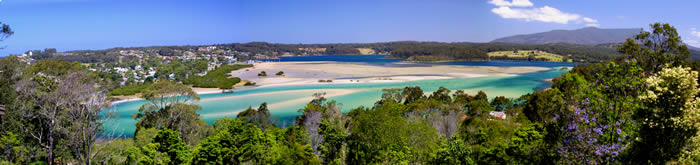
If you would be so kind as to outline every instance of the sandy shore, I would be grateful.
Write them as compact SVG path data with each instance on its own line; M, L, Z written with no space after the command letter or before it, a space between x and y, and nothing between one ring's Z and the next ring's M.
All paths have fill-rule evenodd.
M259 87L280 86L312 84L329 84L329 82L319 82L319 80L334 80L330 83L336 84L343 83L371 83L394 82L458 78L469 78L491 76L510 76L518 74L549 70L551 68L541 67L503 67L481 66L441 65L427 65L405 64L397 63L391 67L378 66L353 63L325 62L271 62L255 64L254 67L233 71L231 75L249 81L256 82ZM265 71L268 76L264 77L257 76L261 71ZM275 74L280 71L284 71L284 76L276 76Z
M111 102L111 105L119 104L120 103L138 100L143 100L143 98L140 98L140 94L135 94L137 95L119 96L112 96L115 100ZM197 88L195 87L194 86L193 91L200 95L202 94L221 93L222 91L221 89L215 88Z
M308 90L297 90L283 91L260 93L234 96L213 98L200 100L199 102L204 102L222 100L230 99L233 100L237 98L252 97L260 97L266 95L284 94L288 93L301 92L322 92L326 93L325 97L332 97L350 94L361 90L339 89L322 89L314 90L310 89ZM313 99L312 95L307 97L297 98L296 99L288 100L271 104L268 104L268 108L273 109L278 109L278 107L283 107L291 105L303 103L308 102ZM236 109L232 110L218 113L209 113L200 115L202 118L217 117L232 115L235 115L242 111L246 109Z

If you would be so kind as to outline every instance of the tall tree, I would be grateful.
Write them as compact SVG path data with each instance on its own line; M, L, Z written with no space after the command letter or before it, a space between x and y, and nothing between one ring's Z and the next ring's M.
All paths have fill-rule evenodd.
M69 148L75 156L88 165L92 154L91 149L97 136L101 131L101 119L98 115L102 109L109 104L105 99L104 92L97 89L96 82L88 77L86 73L75 67L64 67L54 68L49 65L33 65L28 75L16 84L16 89L20 95L18 100L24 107L17 107L22 110L22 116L34 123L26 123L24 132L36 140L48 152L48 161L51 165L55 157L55 149L59 140L69 140ZM49 61L60 66L78 65L59 61Z
M628 38L622 46L618 48L619 52L629 56L639 61L645 71L652 73L659 71L663 68L665 64L670 64L674 66L684 65L689 58L690 52L687 46L683 44L680 36L674 27L668 24L655 23L650 25L650 31L643 31L632 39L633 38Z
M71 151L77 159L86 164L91 164L92 157L94 156L93 147L98 135L103 132L102 122L111 116L107 115L100 116L103 109L107 108L110 103L106 98L106 92L95 87L96 82L84 79L89 78L85 72L74 72L63 79L61 84L57 90L63 93L67 93L68 96L64 98L67 102L66 108L68 108L67 120L71 121L67 128L68 145Z
M0 41L2 41L8 37L14 34L14 33L10 27L9 25L5 24L4 24L0 22L1 27L0 30Z
M199 100L199 96L189 87L185 85L168 81L158 81L142 92L142 97L149 101L149 104L145 104L140 108L138 113L133 116L138 120L136 133L143 128L168 128L179 132L179 136L188 144L196 144L203 134L206 134L209 129L208 125L199 119L199 114L195 113L202 108L198 105L189 103L190 101Z

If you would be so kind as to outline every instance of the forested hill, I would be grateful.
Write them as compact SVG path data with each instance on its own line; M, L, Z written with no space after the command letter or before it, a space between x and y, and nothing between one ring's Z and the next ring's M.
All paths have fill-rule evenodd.
M487 52L522 50L538 50L561 55L568 59L578 62L595 62L614 58L621 55L617 52L615 44L587 45L566 44L562 43L552 44L533 45L504 43L441 43L431 42L427 43L423 42L401 42L391 44L393 49L390 50L389 57L406 59L410 61L478 61L489 60Z
M628 29L601 29L593 27L587 27L582 29L572 30L555 30L547 32L511 36L497 39L492 41L493 42L527 44L541 44L564 43L574 44L591 45L614 43L620 43L624 42L626 38L630 38L639 33L642 29L636 29L632 28Z

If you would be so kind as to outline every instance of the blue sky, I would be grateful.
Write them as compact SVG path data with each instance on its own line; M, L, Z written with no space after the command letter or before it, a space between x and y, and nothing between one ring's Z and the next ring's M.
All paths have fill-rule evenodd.
M673 24L687 43L700 47L700 10L696 10L700 1L692 0L653 1L649 0L597 0L575 1L533 0L391 0L288 0L282 1L264 0L124 0L0 0L0 21L10 25L16 34L0 43L6 49L0 50L0 56L35 49L56 48L60 51L84 49L101 49L115 47L166 45L192 45L260 41L279 43L345 43L378 42L408 40L454 42L487 42L496 38L519 34L547 31L557 29L576 29L588 26L596 26L602 28L642 28L653 22L665 22Z

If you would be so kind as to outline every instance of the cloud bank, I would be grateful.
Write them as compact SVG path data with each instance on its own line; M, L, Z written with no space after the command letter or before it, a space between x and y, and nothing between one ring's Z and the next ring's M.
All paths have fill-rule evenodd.
M599 27L598 21L595 19L589 17L585 17L578 14L568 13L561 11L558 9L548 6L539 7L534 7L533 8L534 4L528 0L491 0L487 3L489 3L499 7L491 9L491 11L496 14L503 18L510 19L516 19L526 21L537 21L551 23L567 24L570 22L574 22L578 23L585 22L589 26Z
M696 37L700 38L700 32L696 31L696 28L692 28L691 34Z

